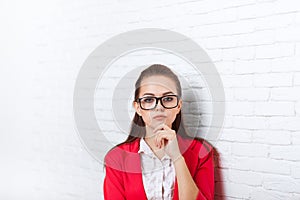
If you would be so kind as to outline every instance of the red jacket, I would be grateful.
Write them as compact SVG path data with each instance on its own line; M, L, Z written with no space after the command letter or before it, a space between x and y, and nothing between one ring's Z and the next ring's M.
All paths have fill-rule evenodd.
M136 139L135 141L126 144L122 144L108 152L105 158L105 162L106 176L104 180L104 198L107 200L137 200L135 199L142 200L147 199L142 180L141 166L140 155L138 154L140 139ZM177 136L179 147L189 170L199 190L197 199L214 199L214 177L213 154L212 148L208 143L197 140L187 139ZM177 181L175 178L174 200L178 200L178 188Z

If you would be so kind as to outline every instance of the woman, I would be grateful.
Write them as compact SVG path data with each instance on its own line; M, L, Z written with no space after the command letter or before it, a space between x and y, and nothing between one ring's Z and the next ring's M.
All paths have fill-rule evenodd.
M123 199L186 199L190 200L195 199L213 199L214 195L214 178L213 155L212 147L203 139L193 138L187 134L181 119L182 95L181 86L178 78L168 67L158 64L154 64L143 71L140 75L135 85L135 98L133 105L136 111L131 126L130 134L126 140L108 152L105 158L105 162L106 176L104 182L104 198L116 200Z

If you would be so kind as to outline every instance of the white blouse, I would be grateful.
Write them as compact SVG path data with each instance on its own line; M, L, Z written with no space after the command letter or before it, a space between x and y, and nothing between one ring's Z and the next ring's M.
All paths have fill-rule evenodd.
M144 139L140 139L140 147L138 152L141 158L141 163L143 183L146 194L148 200L159 200L163 199L166 200L170 200L173 198L173 194L175 179L175 169L173 163L171 159L167 154L161 160L155 155L147 144Z

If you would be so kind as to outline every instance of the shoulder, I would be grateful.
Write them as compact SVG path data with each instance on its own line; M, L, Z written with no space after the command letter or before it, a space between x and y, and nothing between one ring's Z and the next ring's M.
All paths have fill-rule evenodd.
M107 153L104 160L104 164L113 168L119 169L121 166L119 165L123 165L128 157L130 157L130 158L136 155L138 151L139 147L139 139L137 139L129 143L122 143L117 145L107 152Z
M212 155L214 150L213 146L207 141L205 139L199 138L184 138L180 137L178 138L181 149L183 154L191 154L201 159L202 158Z

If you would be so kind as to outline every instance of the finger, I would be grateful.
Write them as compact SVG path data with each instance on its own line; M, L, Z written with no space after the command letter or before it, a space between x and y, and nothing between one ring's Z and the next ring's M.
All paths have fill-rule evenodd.
M160 130L164 130L164 124L161 124L157 126L153 131L155 133Z
M173 131L174 131L174 130L170 128L170 127L165 124L161 124L157 126L153 131L155 133L158 131L162 130Z
M166 130L174 130L172 129L168 126L165 124L161 124L163 125L163 129Z
M164 134L165 135L166 134L165 131L161 130L159 131L158 131L155 137L155 143L157 147L161 147L162 146L162 142L165 138Z
M169 133L165 131L159 131L157 135L156 136L155 141L158 146L159 146L172 139L173 138L172 134Z
M162 144L163 137L162 136L163 132L159 132L161 133L157 135L156 136L155 140L157 147L161 148Z

